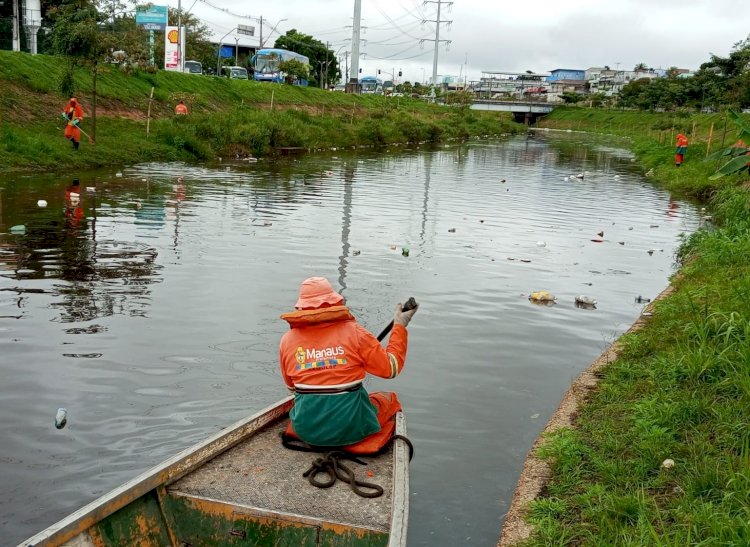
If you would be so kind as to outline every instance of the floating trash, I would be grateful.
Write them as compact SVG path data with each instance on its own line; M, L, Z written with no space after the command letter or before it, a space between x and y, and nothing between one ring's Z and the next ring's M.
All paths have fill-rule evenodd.
M618 242L619 245L625 245L625 242L623 241Z
M575 301L577 304L581 304L591 306L596 306L597 302L598 301L594 298L590 296L586 295L578 295L575 297Z
M593 242L599 243L604 242L604 239L600 238L594 238L590 240Z
M635 302L638 303L647 303L651 302L651 299L649 298L643 297L640 295L635 298Z
M539 418L540 414L538 413L536 413L532 415L531 414L530 419L535 419Z
M484 223L484 220L482 219L479 220L480 223Z
M552 302L556 301L556 296L548 291L543 290L539 291L532 292L529 296L529 300L536 302Z
M406 257L410 256L409 255L409 248L405 247L403 247L402 250L402 255Z
M390 245L390 249L392 250L396 250L397 249L397 245L393 244L394 245Z
M41 199L37 201L37 205L38 207L43 208L47 206L47 202L48 201Z
M15 225L10 228L10 232L14 234L25 234L26 229L25 225Z
M546 247L546 245L547 245L545 241L537 241L536 244L539 247Z
M454 233L456 232L456 228L449 228L448 231L450 233Z
M86 187L87 192L91 192L92 193L96 192L96 188L94 187Z
M650 317L653 316L653 313L648 311L643 311L641 315L646 317Z
M354 255L352 256L356 256L360 255L361 251L359 250L353 250L352 254Z
M122 172L116 172L115 176L117 177L121 177L123 176Z
M64 408L58 408L55 418L55 426L58 430L64 428L67 422L67 410Z
M529 259L520 259L520 262L527 263L531 263L531 260Z
M659 225L657 224L654 224L650 225L650 228L659 228Z
M501 183L505 183L506 181L506 179L501 179L500 181Z

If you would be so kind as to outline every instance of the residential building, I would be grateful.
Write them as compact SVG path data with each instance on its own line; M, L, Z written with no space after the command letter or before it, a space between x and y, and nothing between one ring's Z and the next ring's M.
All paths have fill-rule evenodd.
M547 79L548 83L552 83L556 81L565 80L573 81L580 80L585 80L585 75L586 71L581 69L566 69L558 68L550 71L550 75Z

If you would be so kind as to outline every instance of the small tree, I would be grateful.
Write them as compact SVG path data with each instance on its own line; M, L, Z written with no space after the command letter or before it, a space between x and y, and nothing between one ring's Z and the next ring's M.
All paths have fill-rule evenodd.
M279 69L284 75L284 79L287 84L293 84L301 80L307 80L309 77L309 67L300 61L295 59L289 59L279 63Z

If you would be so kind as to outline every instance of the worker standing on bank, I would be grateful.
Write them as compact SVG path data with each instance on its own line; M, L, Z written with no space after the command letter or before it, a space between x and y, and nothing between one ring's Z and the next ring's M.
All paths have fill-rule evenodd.
M680 167L684 160L684 156L686 153L688 145L688 139L684 134L680 133L677 136L675 155L675 166Z
M181 99L177 105L176 104L175 110L175 114L178 115L187 115L188 113L188 109L187 107Z
M61 114L62 118L66 120L65 133L64 131L65 138L71 141L73 146L74 150L78 150L79 146L81 132L79 128L79 125L83 119L83 110L75 97L71 97L69 102L65 109Z
M328 447L350 445L366 441L381 430L382 414L400 405L394 393L382 392L369 394L362 383L368 373L383 378L394 378L403 370L407 349L407 326L417 309L403 310L401 304L396 305L392 332L386 348L382 347L376 337L358 323L344 303L344 298L332 288L328 280L322 277L310 277L302 283L295 307L296 311L282 315L291 328L282 338L280 344L280 364L282 376L287 387L294 392L294 405L290 413L291 425L296 436L311 445Z

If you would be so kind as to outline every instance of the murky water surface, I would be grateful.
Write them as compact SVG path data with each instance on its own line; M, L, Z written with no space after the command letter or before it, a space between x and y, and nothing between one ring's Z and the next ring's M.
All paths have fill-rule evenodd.
M396 381L371 380L368 387L398 391L417 453L411 467L410 545L494 545L527 451L573 379L641 313L636 296L652 298L668 283L680 234L697 228L697 212L643 180L622 144L591 141L582 136L543 133L536 137L386 153L320 155L277 162L235 162L203 167L153 164L82 175L79 207L65 207L65 190L71 178L11 176L0 181L0 491L1 544L15 544L149 467L286 394L277 370L277 343L287 326L278 316L292 308L300 280L311 275L326 275L344 294L358 319L377 334L390 319L394 304L413 294L422 306L411 325L407 368ZM527 294L547 289L559 299L552 308L531 304ZM578 309L573 303L577 294L595 297L597 310ZM68 424L63 430L53 427L58 407L68 408Z

